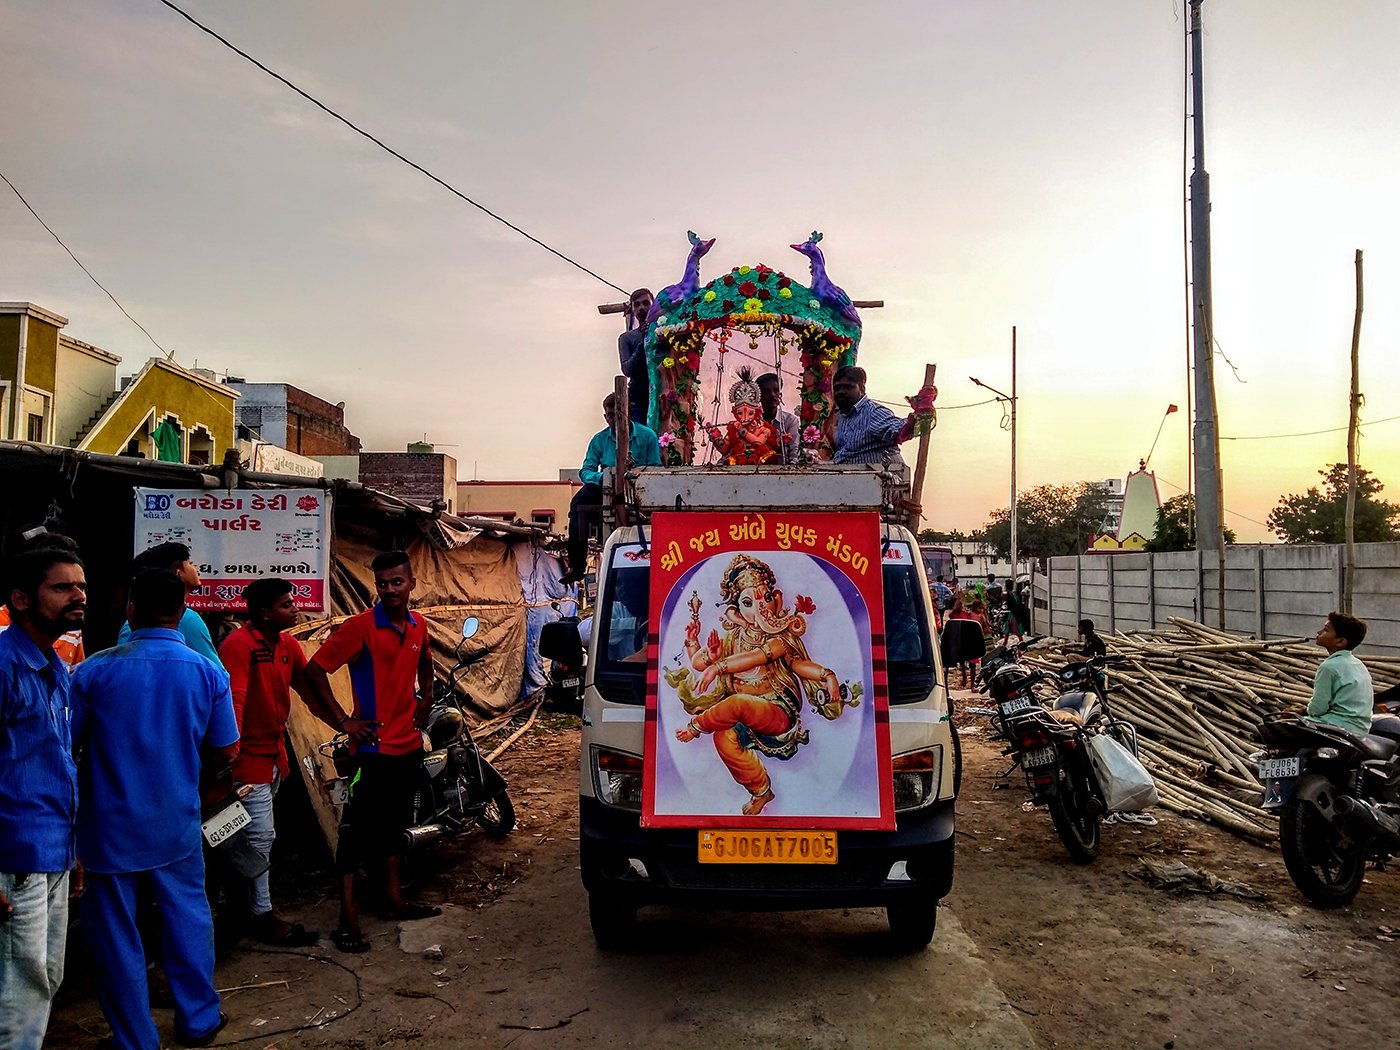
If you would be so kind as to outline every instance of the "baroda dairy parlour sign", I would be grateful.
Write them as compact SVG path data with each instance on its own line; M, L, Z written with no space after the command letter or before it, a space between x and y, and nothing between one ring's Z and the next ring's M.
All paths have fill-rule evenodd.
M135 550L139 552L162 542L179 542L187 545L204 581L201 590L189 596L189 606L200 611L242 610L242 590L256 578L281 577L291 581L297 609L323 612L326 606L330 495L321 489L238 490L209 492L140 488L135 491Z
M885 669L879 524L877 514L657 512L653 518L651 573L647 730L644 766L643 824L653 827L831 829L894 829Z

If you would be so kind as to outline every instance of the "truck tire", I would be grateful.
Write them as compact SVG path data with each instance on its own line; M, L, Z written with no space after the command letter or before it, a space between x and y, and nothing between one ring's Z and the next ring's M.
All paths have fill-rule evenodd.
M588 894L590 926L597 946L600 950L609 952L624 951L634 944L637 922L637 907L611 892L595 889Z
M891 905L886 908L891 938L896 950L901 953L910 953L923 950L932 940L936 927L938 903L936 897L926 900L918 899Z

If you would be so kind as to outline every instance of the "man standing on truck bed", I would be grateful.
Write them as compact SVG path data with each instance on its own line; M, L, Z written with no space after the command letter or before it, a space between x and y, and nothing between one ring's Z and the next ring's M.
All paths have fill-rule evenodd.
M610 393L603 401L603 413L607 426L595 434L588 444L580 474L583 485L571 500L568 536L568 570L561 582L568 583L580 581L586 572L589 527L602 505L602 486L603 470L617 465L617 447L613 427L616 417L616 396ZM638 466L659 466L661 462L658 438L654 431L640 423L632 422L630 426L629 457L632 464Z
M635 424L646 425L649 410L650 390L649 367L645 351L646 317L653 304L653 294L648 288L638 288L629 295L628 310L632 326L618 337L618 351L621 371L628 378L629 418Z
M907 468L897 446L914 436L919 417L918 413L912 412L902 420L886 407L871 400L865 395L867 375L863 367L848 365L836 370L833 381L833 396L838 412L833 463L875 464L902 471ZM921 410L926 410L930 420L936 390L926 386L912 402Z

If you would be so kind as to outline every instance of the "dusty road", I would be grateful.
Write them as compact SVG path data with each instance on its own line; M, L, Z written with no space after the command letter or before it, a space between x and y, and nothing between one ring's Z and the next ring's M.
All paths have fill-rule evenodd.
M258 1048L446 1046L849 1047L1307 1047L1344 1044L1390 1046L1400 1041L1400 942L1384 931L1400 925L1400 876L1373 872L1354 907L1324 914L1305 906L1287 881L1276 853L1163 813L1158 828L1112 827L1099 860L1089 869L1070 864L1042 813L1023 811L1020 788L995 788L1001 757L975 733L966 737L968 762L959 814L958 871L932 948L913 957L889 954L882 913L867 911L755 915L648 909L638 949L614 956L594 949L576 868L574 755L577 733L557 728L525 738L505 764L522 817L521 828L502 844L474 836L456 846L422 894L450 903L443 918L412 924L369 924L375 950L361 957L339 955L327 942L308 954L240 950L219 968L230 1025L218 1045ZM1142 857L1181 860L1257 890L1263 900L1170 896L1130 877ZM78 975L55 1019L49 1046L86 1048L105 1028ZM335 914L325 899L293 908L297 917L328 930ZM169 1011L156 1017L169 1031Z

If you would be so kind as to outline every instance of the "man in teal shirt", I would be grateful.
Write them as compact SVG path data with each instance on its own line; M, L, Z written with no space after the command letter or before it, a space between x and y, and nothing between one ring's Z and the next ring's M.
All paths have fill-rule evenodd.
M199 590L203 584L198 569L191 561L191 553L187 545L177 542L166 542L151 547L137 555L132 564L132 576L146 569L164 569L175 573L185 585L187 595ZM190 648L221 666L219 657L207 625L195 610L186 606L179 623L178 630ZM131 623L124 623L119 633L118 644L126 644L132 632Z
M568 570L563 579L567 583L582 580L586 567L589 527L601 508L603 470L617 465L617 447L613 427L616 416L615 395L610 394L603 400L603 411L607 426L595 434L588 444L580 474L583 485L571 500L568 539ZM655 432L640 423L631 422L629 439L629 459L633 466L656 466L661 464L659 441Z
M1367 626L1363 620L1338 612L1330 612L1315 641L1329 653L1317 669L1312 696L1307 708L1308 718L1341 727L1356 735L1366 735L1371 729L1371 715L1374 703L1374 686L1368 670L1353 652L1365 638Z

